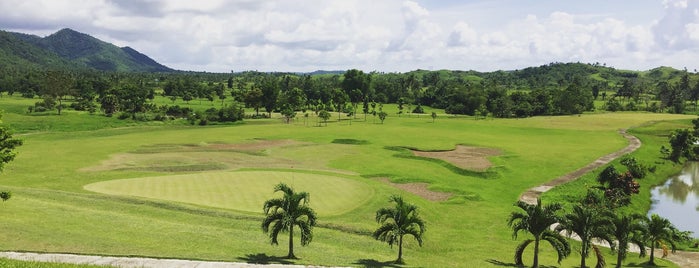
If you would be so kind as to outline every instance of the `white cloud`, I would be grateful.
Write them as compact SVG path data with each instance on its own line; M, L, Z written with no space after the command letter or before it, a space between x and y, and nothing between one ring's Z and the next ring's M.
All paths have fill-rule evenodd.
M466 23L460 20L453 28L449 36L448 43L451 46L469 46L477 42L478 36L477 32Z
M699 1L677 0L658 0L656 8L665 8L663 16L635 18L630 22L634 10L623 7L608 11L604 0L552 7L515 0L500 0L496 3L480 0L464 3L457 1L440 2L389 0L358 0L336 1L314 0L291 1L221 0L2 0L0 4L0 28L45 35L67 26L121 46L130 46L171 67L190 70L223 71L252 69L271 71L310 71L318 69L337 69L360 68L365 70L404 71L421 68L473 69L477 70L514 69L556 61L606 62L615 66L634 69L651 68L660 65L696 68L688 59L699 58L695 49L699 44ZM637 14L656 14L644 11Z

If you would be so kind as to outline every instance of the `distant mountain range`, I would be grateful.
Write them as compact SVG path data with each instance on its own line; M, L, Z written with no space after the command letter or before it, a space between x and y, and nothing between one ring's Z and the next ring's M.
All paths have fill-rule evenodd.
M157 62L149 57L129 47L118 47L110 43L105 42L86 34L67 28L43 38L38 36L12 32L0 31L0 67L23 67L39 69L52 68L83 70L88 69L104 71L135 72L170 72L174 70Z

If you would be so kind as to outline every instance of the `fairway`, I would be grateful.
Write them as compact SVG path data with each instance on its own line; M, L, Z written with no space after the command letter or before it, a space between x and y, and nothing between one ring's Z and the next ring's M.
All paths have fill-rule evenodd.
M356 180L327 175L293 172L265 171L240 171L236 172L213 172L179 175L112 180L85 185L86 190L113 195L142 197L163 200L187 203L212 207L230 209L249 212L262 213L262 204L268 199L281 196L273 193L273 189L276 184L283 182L294 188L311 193L310 204L321 216L338 215L352 210L364 203L372 197L373 191L371 187Z
M388 196L399 195L418 206L429 230L422 248L412 239L407 239L404 249L408 265L418 267L511 267L513 250L527 235L514 240L505 220L514 209L512 205L524 191L578 169L600 157L629 145L617 130L628 128L643 141L643 147L635 153L647 164L658 165L658 177L673 167L657 163L660 145L667 142L667 133L674 128L686 126L696 116L642 113L607 113L511 119L476 120L472 117L438 117L433 123L432 118L397 116L395 104L383 108L392 113L383 124L362 119L334 121L320 127L298 120L286 125L275 119L246 120L243 124L213 126L157 125L112 126L86 125L78 118L90 116L66 110L63 116L31 116L20 112L7 114L3 119L17 127L24 142L16 158L0 176L0 185L14 193L12 199L3 203L0 240L9 242L0 245L2 250L76 253L100 255L279 263L276 258L287 253L285 247L270 246L269 237L260 230L264 201L283 196L273 190L280 181L310 194L309 206L319 215L312 244L296 249L301 258L288 263L307 265L375 267L394 259L397 250L375 240L370 235L378 226L375 219L376 211L388 205ZM493 167L487 177L469 169L467 173L448 161L415 156L408 148L426 152L447 152L463 146L496 150L498 154L483 155ZM564 195L582 192L595 182L594 178L562 187ZM43 132L32 130L35 125L53 126L60 123L76 125L75 129L61 128ZM550 247L545 247L540 263L549 266L557 264ZM568 257L557 267L575 267L579 262L579 257ZM624 264L632 266L647 260L631 257ZM22 99L6 97L1 102L24 104ZM649 178L642 181L645 189L657 179ZM459 157L474 156L473 152L460 152ZM284 246L289 239L284 237L279 242ZM665 267L679 267L664 262Z

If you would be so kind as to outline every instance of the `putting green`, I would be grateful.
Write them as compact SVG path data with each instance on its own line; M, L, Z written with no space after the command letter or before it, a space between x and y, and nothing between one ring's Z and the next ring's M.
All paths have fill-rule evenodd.
M282 193L274 193L273 189L276 184L283 182L292 187L297 191L307 191L310 195L309 204L319 215L339 215L357 208L373 195L373 189L368 185L356 180L326 175L292 172L262 171L240 171L236 172L211 172L192 174L112 180L94 183L83 186L87 190L112 195L133 196L188 203L193 204L251 212L262 213L263 202L271 198L280 197Z

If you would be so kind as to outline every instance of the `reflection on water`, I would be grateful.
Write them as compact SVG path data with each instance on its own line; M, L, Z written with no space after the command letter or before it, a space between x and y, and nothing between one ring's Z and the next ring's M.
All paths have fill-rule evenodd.
M693 237L699 237L699 162L688 162L683 168L681 173L668 179L664 185L653 188L651 192L653 203L649 215L654 213L668 219L681 231L693 231Z

